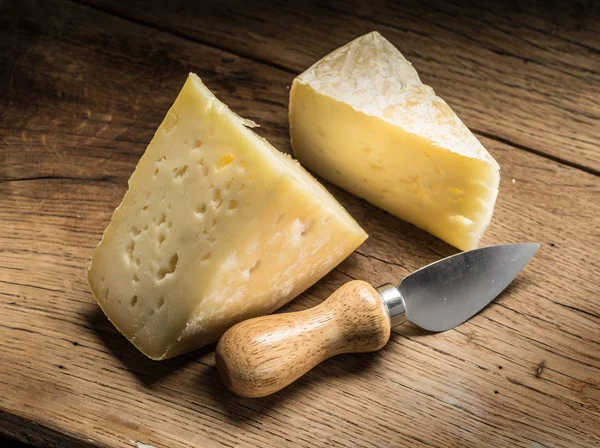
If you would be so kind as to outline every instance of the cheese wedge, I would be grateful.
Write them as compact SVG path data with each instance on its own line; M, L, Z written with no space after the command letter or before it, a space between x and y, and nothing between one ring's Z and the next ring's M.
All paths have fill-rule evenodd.
M290 98L290 125L292 144L296 157L311 170L335 184L463 250L475 248L491 219L499 184L499 165L445 102L428 86L421 82L416 71L397 49L378 33L373 32L355 40L325 57L294 80Z
M235 115L208 90L197 76L191 74L139 162L129 181L129 188L93 255L88 277L90 287L97 301L110 320L137 347L152 359L163 359L199 347L217 339L227 328L244 319L272 312L309 287L339 263L366 239L367 235L336 200L294 160L278 151L248 128L254 124Z

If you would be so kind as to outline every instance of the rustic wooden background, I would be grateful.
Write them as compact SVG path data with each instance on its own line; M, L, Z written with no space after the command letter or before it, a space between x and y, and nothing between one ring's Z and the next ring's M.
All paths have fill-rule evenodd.
M38 445L142 447L236 446L507 447L588 447L600 445L600 11L591 1L484 2L428 1L218 2L86 0L0 0L0 433ZM335 48L372 29L380 31L412 61L424 80L445 98L501 164L502 183L494 219L483 244L530 241L543 243L538 255L505 293L476 318L452 331L431 335L410 326L396 328L389 345L377 354L339 356L324 363L285 391L264 399L242 399L228 393L217 377L212 346L159 364L142 357L108 322L89 293L84 274L92 251L126 189L126 180L190 71L196 72L231 109L263 125L258 131L282 151L290 152L287 117L288 89L294 76ZM335 270L285 309L294 310L315 305L351 277L378 284L397 280L413 270L456 251L448 245L338 189L327 186L370 234L369 240Z

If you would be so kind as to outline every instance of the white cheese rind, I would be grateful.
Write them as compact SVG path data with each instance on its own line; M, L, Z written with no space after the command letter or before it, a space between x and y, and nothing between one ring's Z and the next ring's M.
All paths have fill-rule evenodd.
M328 180L406 220L463 250L474 248L490 221L498 191L499 168L497 163L451 109L430 87L423 84L412 66L399 51L378 33L374 32L358 38L322 59L294 80L290 98L290 129L295 156L306 166Z
M271 312L281 306L318 280L354 250L366 238L366 234L335 199L296 162L279 152L246 127L249 123L240 118L214 97L195 75L191 74L129 180L129 189L93 255L88 277L90 286L99 304L116 327L144 353L154 359L163 359L210 343L237 321Z

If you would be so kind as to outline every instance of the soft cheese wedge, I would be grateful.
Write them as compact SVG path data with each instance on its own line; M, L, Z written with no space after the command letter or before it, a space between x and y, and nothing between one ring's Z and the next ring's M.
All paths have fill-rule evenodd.
M499 165L445 102L428 86L421 82L416 71L397 49L378 33L373 32L355 40L325 57L294 80L290 100L290 121L292 144L296 157L307 167L326 179L463 250L475 248L491 219L499 184Z
M102 309L117 328L146 355L154 359L163 359L204 345L218 338L226 329L239 321L274 311L314 283L345 258L368 236L336 200L295 161L279 152L247 127L254 124L235 115L208 90L197 76L191 75L141 158L129 182L129 188L93 255L88 278L91 289Z

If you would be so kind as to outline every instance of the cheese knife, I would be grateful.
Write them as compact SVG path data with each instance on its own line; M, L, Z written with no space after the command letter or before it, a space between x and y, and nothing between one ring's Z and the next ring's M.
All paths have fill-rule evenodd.
M221 377L227 387L236 394L247 397L262 397L278 391L290 384L322 361L337 354L367 352L379 350L389 341L392 327L409 321L426 330L438 333L454 328L474 316L506 288L531 259L540 246L536 243L523 243L492 246L460 253L435 262L416 271L403 279L397 287L389 283L376 288L363 281L356 280L346 283L319 305L303 311L270 315L247 320L232 327L221 337L216 350L216 363Z

